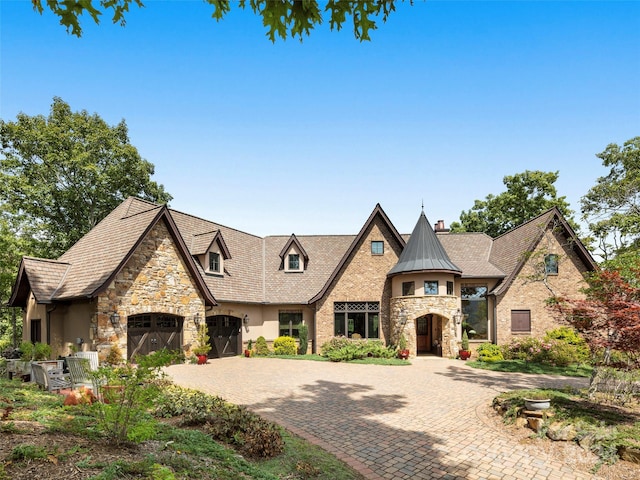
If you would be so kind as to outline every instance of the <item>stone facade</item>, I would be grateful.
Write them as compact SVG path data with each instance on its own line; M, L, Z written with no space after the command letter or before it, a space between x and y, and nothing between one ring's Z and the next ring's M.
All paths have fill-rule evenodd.
M586 267L574 251L570 242L560 233L548 230L517 276L504 294L496 297L497 344L509 344L513 338L528 336L541 338L546 331L562 326L552 315L545 302L553 295L569 295L574 298L578 296L581 289L587 286L584 275L587 271ZM531 331L526 333L513 333L511 329L511 310L530 310ZM544 275L544 257L548 254L558 254L558 275Z
M96 343L98 351L105 355L113 342L118 343L125 357L127 356L127 316L145 313L166 313L184 317L182 344L192 344L196 331L194 318L197 313L203 320L205 311L204 302L164 222L158 222L150 231L126 264L104 292L98 296L96 312L92 321L98 328ZM114 311L120 315L120 324L114 329L109 318Z
M339 273L330 286L325 296L316 303L316 343L320 347L334 336L334 302L340 302L375 301L380 302L380 339L387 343L389 342L390 328L389 318L391 293L391 280L386 276L390 269L397 263L401 250L395 238L381 218L377 216L371 223L358 244L353 250L343 269ZM384 241L384 255L371 255L371 241Z
M459 298L455 296L415 296L395 297L391 299L391 321L392 343L397 344L400 334L404 334L411 355L415 355L417 342L416 329L416 319L429 314L433 314L434 322L438 322L435 327L441 338L437 339L442 347L442 357L455 357L459 350L456 338L456 327L453 317L459 308ZM401 310L406 316L406 325L402 324Z

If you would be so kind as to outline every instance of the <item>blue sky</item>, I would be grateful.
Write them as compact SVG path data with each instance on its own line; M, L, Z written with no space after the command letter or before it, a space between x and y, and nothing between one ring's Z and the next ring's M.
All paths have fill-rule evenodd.
M504 191L503 177L528 170L560 171L557 189L579 212L579 200L605 171L595 153L640 134L640 2L592 1L482 2L432 1L403 4L372 35L372 42L359 43L348 26L336 34L325 24L304 40L268 41L258 16L235 9L220 23L210 18L211 8L200 1L147 1L144 9L133 8L123 29L106 19L97 27L85 18L82 39L69 35L51 14L37 15L28 0L1 0L0 117L12 121L19 112L47 115L54 95L62 98L75 110L95 111L112 125L125 118L133 145L157 168L154 178L174 196L171 207L255 234L356 234L378 202L401 233L411 233L423 205L431 224L442 218L448 225L477 200Z

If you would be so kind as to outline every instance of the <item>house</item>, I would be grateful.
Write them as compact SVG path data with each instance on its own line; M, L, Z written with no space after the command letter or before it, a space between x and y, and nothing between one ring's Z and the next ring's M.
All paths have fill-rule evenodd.
M336 335L378 339L392 345L404 334L412 354L432 353L448 357L457 355L463 328L471 332L471 345L488 341L503 344L518 336L540 336L556 324L544 305L550 294L576 295L584 285L583 274L596 268L595 262L556 207L495 239L481 233L450 233L439 220L433 228L422 211L411 235L400 235L381 207L377 204L357 235L294 235L260 237L135 198L128 198L57 260L23 257L9 304L24 309L23 339L50 343L56 355L67 355L74 346L84 350L98 350L103 357L116 342L129 358L165 347L190 350L199 324L206 321L212 345L211 357L237 355L248 340L263 336L270 342L280 335L297 336L300 324L307 324L313 352L320 350L322 344Z

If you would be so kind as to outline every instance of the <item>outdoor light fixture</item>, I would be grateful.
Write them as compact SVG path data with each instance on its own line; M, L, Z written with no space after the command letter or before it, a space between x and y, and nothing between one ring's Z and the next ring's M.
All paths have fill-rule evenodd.
M459 308L453 316L456 324L459 325L461 324L463 315L462 314L460 310Z
M245 314L243 318L243 323L245 326L249 324L249 319L248 315Z
M116 312L115 312L111 314L110 319L111 322L113 327L115 327L119 325L120 321L120 315Z
M195 326L198 327L200 326L200 314L198 313L196 313L193 318L194 320Z
M77 337L76 340L76 344L78 345L82 345L84 342L83 338L79 337Z
M407 314L404 308L401 308L400 312L399 313L399 320L401 324L402 325L406 325L407 321Z

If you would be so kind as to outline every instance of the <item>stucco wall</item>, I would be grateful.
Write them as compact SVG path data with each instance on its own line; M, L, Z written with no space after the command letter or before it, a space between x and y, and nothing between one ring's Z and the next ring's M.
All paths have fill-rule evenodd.
M164 222L159 222L147 235L124 267L104 292L98 296L96 315L92 321L98 324L97 350L105 354L113 342L118 342L125 358L127 354L126 332L128 316L142 313L161 312L184 317L182 344L192 344L196 331L194 317L197 313L204 319L204 302L179 253ZM120 325L114 329L111 324L110 317L116 310L120 317Z
M386 277L389 270L396 264L400 254L400 249L394 237L379 216L374 219L347 261L345 266L330 286L326 294L316 305L316 338L318 349L334 336L334 302L359 301L380 301L380 339L389 343L389 304L391 296L391 281ZM371 241L384 241L384 255L371 255Z
M542 337L545 332L561 325L551 314L545 304L546 300L552 296L552 290L557 295L569 295L575 298L580 296L580 289L586 286L584 275L588 270L560 232L547 231L544 237L528 260L507 291L496 299L497 337L497 344L508 344L513 338L525 336ZM511 310L531 310L531 333L511 333ZM549 253L559 255L558 275L547 275L546 280L550 289L545 286L543 272L544 256Z

